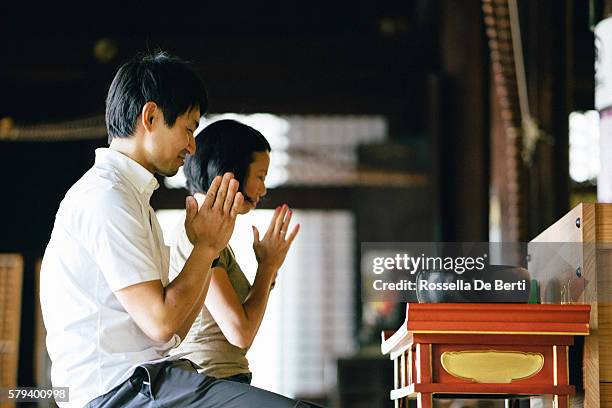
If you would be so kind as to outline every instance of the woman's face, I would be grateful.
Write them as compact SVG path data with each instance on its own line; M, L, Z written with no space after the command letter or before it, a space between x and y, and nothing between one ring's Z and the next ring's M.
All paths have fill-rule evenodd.
M252 157L253 159L249 166L242 191L245 199L239 211L240 214L245 214L256 207L261 198L266 195L265 178L267 174L270 162L270 157L269 152L266 151L262 152L254 152Z

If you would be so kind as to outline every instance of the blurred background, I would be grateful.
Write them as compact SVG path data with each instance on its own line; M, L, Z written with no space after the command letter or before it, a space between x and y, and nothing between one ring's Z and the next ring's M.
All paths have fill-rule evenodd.
M1 262L0 312L0 384L26 386L49 385L48 366L37 296L38 266L49 238L58 206L68 188L93 164L94 149L108 145L103 116L106 93L117 68L138 52L164 49L194 63L207 85L211 102L207 122L230 116L257 128L270 140L273 150L267 198L257 211L240 218L232 242L243 268L252 277L255 270L250 225L266 226L273 208L288 202L303 228L284 266L250 357L256 385L291 396L304 397L337 407L388 407L392 379L389 359L380 355L380 329L395 329L402 321L405 305L361 302L360 247L362 242L443 241L529 241L580 201L610 201L612 186L606 177L606 112L609 105L604 100L596 106L595 88L606 81L602 74L595 75L595 64L606 64L606 36L595 36L595 27L612 12L611 0L435 0L324 2L316 0L305 3L284 2L99 3L68 7L53 3L36 5L4 0L0 5L0 171L3 181L0 197L0 253L20 255ZM186 191L180 176L161 180L151 202L167 231L182 219Z

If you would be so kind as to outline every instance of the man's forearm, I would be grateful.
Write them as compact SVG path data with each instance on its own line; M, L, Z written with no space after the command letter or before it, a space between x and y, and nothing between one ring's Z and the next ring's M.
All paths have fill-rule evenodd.
M186 336L193 324L197 316L201 311L204 305L205 299L208 292L209 287L212 273L212 268L209 269L206 274L207 276L201 290L200 294L198 298L194 304L192 309L188 316L184 320L182 324L177 333L181 339L181 341L185 339Z
M183 332L185 327L189 329L202 306L204 301L210 280L210 272L211 264L218 255L212 249L200 247L196 245L193 249L182 270L176 278L165 288L164 299L164 305L168 314L168 318L175 322L176 332L178 333Z

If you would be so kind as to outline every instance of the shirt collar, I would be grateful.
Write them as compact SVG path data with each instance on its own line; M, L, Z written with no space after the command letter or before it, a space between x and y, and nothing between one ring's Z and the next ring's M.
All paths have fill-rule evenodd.
M103 164L108 163L113 167L131 183L134 185L140 194L146 195L148 200L154 191L158 188L159 184L153 174L137 162L125 155L115 150L108 148L99 148L95 150L96 157L95 164Z

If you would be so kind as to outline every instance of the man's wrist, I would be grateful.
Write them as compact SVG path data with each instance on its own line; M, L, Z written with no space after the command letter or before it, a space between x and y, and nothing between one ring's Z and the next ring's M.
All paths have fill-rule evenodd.
M193 246L192 254L202 259L209 259L211 262L219 256L219 252L213 248L207 245L201 244L197 244Z

